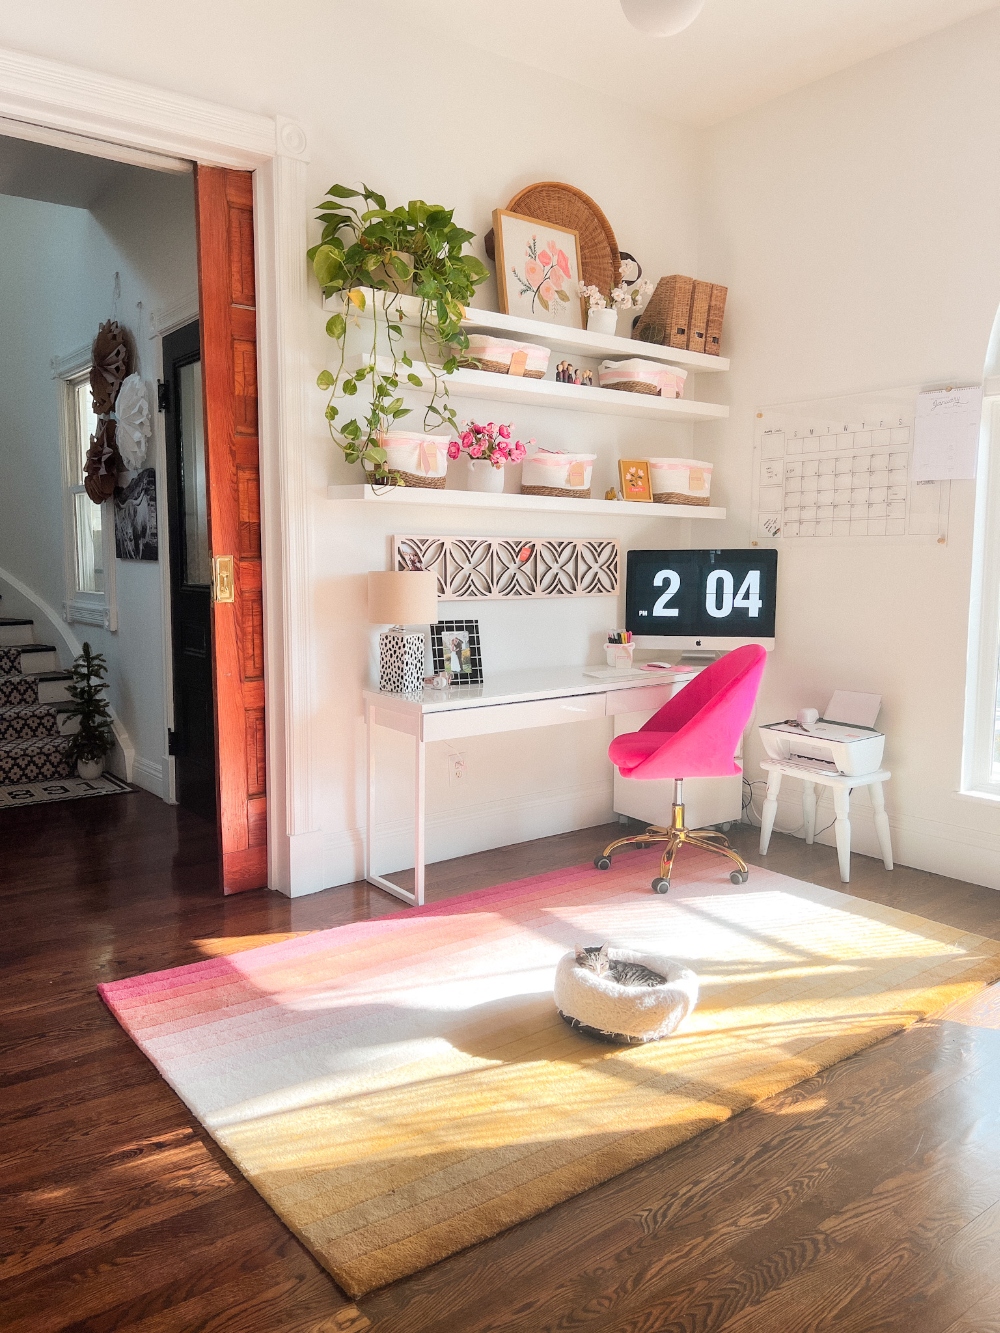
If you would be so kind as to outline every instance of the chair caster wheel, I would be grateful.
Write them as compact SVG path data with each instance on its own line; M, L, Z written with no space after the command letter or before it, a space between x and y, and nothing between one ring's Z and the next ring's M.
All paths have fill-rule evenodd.
M594 860L594 865L598 870L605 871L609 870L611 867L611 859L605 855L598 855Z
M652 891L659 894L665 894L669 891L670 885L670 880L666 878L658 877L652 881Z
M727 821L717 826L719 830L723 833L728 833L732 827L732 821Z
M742 884L747 882L749 877L748 872L742 872L737 870L730 873L730 879L733 884Z

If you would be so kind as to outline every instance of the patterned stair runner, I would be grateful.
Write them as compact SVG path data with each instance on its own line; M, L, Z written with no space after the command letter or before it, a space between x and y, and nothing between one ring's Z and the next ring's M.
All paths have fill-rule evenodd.
M67 777L73 772L67 753L69 739L59 733L59 705L39 702L39 688L35 678L21 673L22 652L26 649L36 650L35 644L0 646L0 787Z

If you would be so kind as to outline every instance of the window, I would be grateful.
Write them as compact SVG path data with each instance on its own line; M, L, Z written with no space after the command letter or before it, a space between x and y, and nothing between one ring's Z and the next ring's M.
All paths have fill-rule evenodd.
M63 614L68 621L99 625L116 630L113 501L98 506L91 501L84 488L84 469L91 438L96 431L98 423L93 411L89 380L89 349L85 364L80 364L80 357L68 358L72 366L61 369L59 376L63 397L63 447L65 494L65 561L66 595Z
M975 534L970 608L967 693L963 758L962 790L966 793L1000 799L1000 394L989 395L990 388L997 386L988 376L977 475Z

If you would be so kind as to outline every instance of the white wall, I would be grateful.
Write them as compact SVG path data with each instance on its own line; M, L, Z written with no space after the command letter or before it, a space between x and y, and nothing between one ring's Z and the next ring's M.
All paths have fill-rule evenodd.
M192 178L133 170L90 211L0 195L0 232L4 251L0 267L0 355L6 370L0 381L0 564L52 607L61 609L64 599L63 522L58 385L49 363L92 341L99 323L114 315L134 333L138 364L155 404L155 382L160 372L159 342L150 339L150 314L197 290ZM167 794L162 603L166 559L156 562L116 562L118 630L113 633L96 626L73 626L74 632L107 656L109 667L110 698L135 750L134 781L162 796ZM162 492L161 421L146 460L157 468L162 518L165 522L165 496ZM120 298L114 302L114 273L120 273Z
M731 286L725 339L733 357L730 421L712 429L721 499L729 506L728 538L736 545L747 542L754 411L764 406L913 384L978 383L1000 297L1000 88L1000 15L995 10L780 99L706 133L699 265L705 275ZM876 538L817 549L789 542L780 549L778 639L760 701L760 718L780 719L806 703L822 708L835 686L881 693L891 781L886 790L898 861L1000 888L1000 813L994 803L958 795L970 581L974 482L953 483L948 544L897 544ZM853 829L858 849L878 853L867 800L857 794ZM800 824L799 784L786 781L779 827ZM756 779L761 753L754 737L747 772Z

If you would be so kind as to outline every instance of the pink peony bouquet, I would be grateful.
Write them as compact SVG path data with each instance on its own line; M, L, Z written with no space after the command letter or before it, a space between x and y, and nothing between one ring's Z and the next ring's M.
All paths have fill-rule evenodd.
M511 439L511 425L490 423L484 425L471 421L465 423L460 439L449 441L448 458L455 460L464 452L470 459L488 461L493 467L500 468L509 463L514 464L522 461L527 451L527 445L521 441ZM533 444L534 440L529 440L526 444Z

